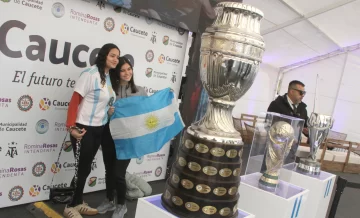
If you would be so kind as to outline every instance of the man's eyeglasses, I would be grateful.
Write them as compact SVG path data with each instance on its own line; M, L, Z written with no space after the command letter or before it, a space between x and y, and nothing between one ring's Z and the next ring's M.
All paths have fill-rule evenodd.
M298 91L301 96L305 95L306 93L306 91L304 91L292 88L294 89L292 90L294 90Z

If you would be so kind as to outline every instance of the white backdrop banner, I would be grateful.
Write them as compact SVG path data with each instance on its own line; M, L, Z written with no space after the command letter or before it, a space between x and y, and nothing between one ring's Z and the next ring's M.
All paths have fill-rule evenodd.
M0 207L9 206L48 199L50 180L55 173L54 186L69 186L74 173L74 158L72 148L68 137L66 143L62 146L66 131L65 127L67 108L77 79L82 71L93 64L99 49L106 43L118 44L122 55L126 55L134 65L134 75L136 84L144 87L150 95L156 91L168 87L173 88L177 96L180 88L182 68L186 49L188 32L124 11L115 11L112 6L99 4L95 1L76 0L0 0L0 139ZM147 155L142 158L131 161L128 171L150 181L164 179L169 150L166 144L160 152ZM96 156L84 192L100 190L105 189L105 172L101 149ZM61 148L63 152L59 162L55 162Z

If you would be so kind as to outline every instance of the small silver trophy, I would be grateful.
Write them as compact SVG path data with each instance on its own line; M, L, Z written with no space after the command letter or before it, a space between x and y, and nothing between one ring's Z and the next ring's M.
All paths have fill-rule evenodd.
M330 116L316 113L313 112L307 122L308 127L309 131L310 153L309 157L305 158L301 158L296 170L301 173L312 175L319 175L321 170L321 165L316 159L316 154L320 146L327 136L334 123L334 119Z
M286 122L282 121L278 121L273 124L270 128L268 132L268 136L269 138L267 144L267 150L265 159L266 169L259 181L259 188L272 192L275 191L278 184L279 172L282 166L283 166L284 160L288 154L294 141L294 130L292 126Z

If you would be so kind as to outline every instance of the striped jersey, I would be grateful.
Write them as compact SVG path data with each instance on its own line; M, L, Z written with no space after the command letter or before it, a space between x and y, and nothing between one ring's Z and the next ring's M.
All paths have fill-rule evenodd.
M77 114L76 122L84 125L91 126L101 126L106 124L108 120L108 115L107 113L110 107L109 102L114 103L116 96L114 91L113 91L109 75L106 75L106 81L105 85L101 85L101 79L100 74L96 65L95 65L82 72L77 82L76 83L74 91L79 93L83 98L79 106Z

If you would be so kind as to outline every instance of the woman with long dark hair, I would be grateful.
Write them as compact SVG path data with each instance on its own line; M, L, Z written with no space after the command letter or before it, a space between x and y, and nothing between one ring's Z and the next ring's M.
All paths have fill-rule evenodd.
M116 160L116 154L115 145L110 132L109 123L106 123L103 134L102 143L106 175L106 180L111 180L106 183L107 197L97 209L99 213L103 214L109 211L115 210L111 218L123 218L127 210L125 203L126 185L125 177L127 168L130 162L130 159L126 160ZM135 85L133 74L133 67L130 61L124 57L120 57L117 70L110 72L110 76L113 90L116 94L116 100L133 96L146 96L147 94L143 88ZM114 113L114 109L112 106L109 111L109 117ZM113 190L116 189L117 196L115 198Z
M113 90L110 78L110 74L119 63L120 50L115 44L105 44L100 50L94 65L82 72L76 83L72 97L69 105L66 125L71 135L70 138L74 149L77 149L75 145L78 140L81 144L80 151L75 151L80 153L79 159L77 160L78 164L77 178L75 184L76 185L75 192L71 203L65 207L64 216L68 218L82 218L82 215L94 215L98 213L97 209L89 207L83 200L83 192L86 180L91 171L91 165L100 145L104 127L108 120L108 113L110 106L114 101L116 96ZM78 128L83 131L78 131Z

